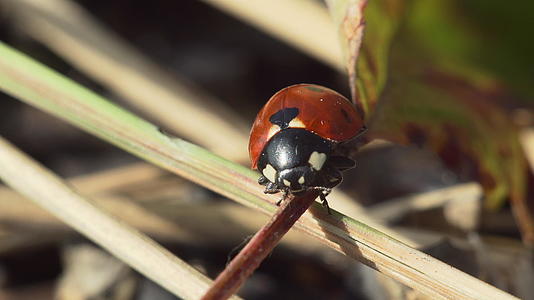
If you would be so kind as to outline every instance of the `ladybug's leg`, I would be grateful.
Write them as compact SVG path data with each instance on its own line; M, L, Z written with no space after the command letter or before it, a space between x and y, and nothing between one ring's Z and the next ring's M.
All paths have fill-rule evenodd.
M356 151L369 141L364 135L367 131L367 127L363 126L357 134L357 135L349 140L340 143L337 148L336 152L342 155L352 157L356 152Z
M261 175L258 179L258 183L261 185L267 185L270 181L263 175Z
M264 191L265 194L274 194L279 192L283 192L283 194L282 198L278 201L277 201L276 205L279 206L283 200L284 201L287 198L289 191L288 189L280 189L276 184L271 182L267 180L267 182L266 183L262 183L263 181L259 182L262 178L262 177L266 179L266 178L262 176L258 181L260 184L265 185L266 185L266 187Z
M341 183L342 179L342 175L340 171L336 168L329 164L325 167L323 167L323 175L321 177L322 184L319 185L330 189L336 186Z
M319 196L320 198L322 206L327 208L328 214L331 214L331 211L326 198L330 193L332 189L327 187L321 186L317 186L315 187L311 187L308 189L319 190L320 192Z
M264 193L269 194L273 194L283 191L277 185L271 182L268 182L264 191Z
M326 207L328 214L331 215L331 211L327 201L326 197L330 192L332 190L328 189L322 190L319 196L321 200L323 207Z
M333 156L329 158L328 163L331 166L336 169L340 171L344 171L353 168L355 165L355 161L347 157L341 156Z

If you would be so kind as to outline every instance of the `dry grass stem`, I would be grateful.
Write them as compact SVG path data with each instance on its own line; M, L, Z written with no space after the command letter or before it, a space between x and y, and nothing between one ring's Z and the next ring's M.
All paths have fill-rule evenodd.
M229 109L222 103L198 89L193 88L191 83L182 78L178 80L176 75L169 74L138 52L119 37L108 30L75 2L67 0L2 0L15 14L11 20L18 24L21 30L42 43L119 95L160 122L165 127L227 158L238 161L245 161L248 157L246 150L248 129L239 116Z
M346 66L343 63L342 54L339 44L337 32L326 9L318 1L304 0L294 0L290 1L282 0L202 0L225 11L265 31L310 55L334 67L339 70L344 71Z
M228 247L241 242L243 237L254 232L269 220L266 216L251 211L244 207L225 202L204 204L184 203L175 203L169 206L150 202L143 200L143 207L137 204L139 197L132 189L139 185L142 181L124 180L124 185L119 184L109 185L108 182L117 176L118 181L128 177L121 174L132 174L127 170L136 170L140 172L163 174L153 166L142 164L124 167L117 170L106 171L69 180L68 183L81 193L93 199L97 206L128 224L160 240L184 243L195 245L206 243ZM62 222L15 192L7 188L0 188L0 220L18 228L26 229L30 231L64 232L69 229ZM419 229L401 228L389 228L411 239L410 247L427 247L445 238L442 234L433 231L423 235ZM155 176L151 178L144 176L137 176L144 179L144 190L154 195L153 185L167 197L182 197L183 189L176 190L175 186L180 184L177 179L163 185L161 181L168 177ZM301 252L310 254L324 249L316 241L291 230L281 242ZM396 200L410 203L411 201L427 203L425 198L435 199L437 195L443 195L444 199L430 200L437 205L454 199L463 200L460 194L443 192L439 193L428 192ZM359 220L365 217L366 211L354 217ZM31 239L23 239L22 243L35 242ZM132 195L133 198L125 199L122 194ZM103 183L102 188L98 189L99 182ZM220 224L230 224L221 228ZM451 192L456 189L451 186Z
M437 189L432 191L389 200L380 204L375 205L368 208L367 213L375 219L385 223L394 221L409 212L425 210L443 206L448 202L455 200L480 199L483 195L480 185L476 183L468 183L464 184L460 184L445 188Z
M532 170L534 171L534 128L530 128L526 129L523 129L520 133L520 141L522 145L528 161L531 169Z
M187 299L197 299L207 289L210 280L153 241L111 217L97 208L89 201L80 196L66 185L56 176L20 152L5 140L0 139L0 176L9 185L33 201L131 266L138 271L167 289L177 296Z
M129 188L145 183L145 187L151 183L161 181L164 172L155 166L144 163L137 163L131 165L77 177L68 180L69 184L85 195L89 196L97 202L99 207L138 229L160 239L168 240L185 241L196 244L197 238L189 239L187 234L180 234L183 230L178 228L208 227L213 229L217 228L222 229L217 225L209 227L210 222L204 222L202 226L195 221L199 219L210 220L218 220L228 218L251 230L257 230L266 219L251 215L247 210L233 205L220 204L202 205L176 205L174 210L162 209L158 211L157 207L151 206L156 214L162 214L163 219L133 203L116 194L128 193ZM368 208L357 206L349 207L343 204L355 202L347 197L346 201L339 201L346 194L334 192L331 197L336 200L330 203L332 207L374 228L386 231L390 235L399 239L411 246L417 248L428 244L420 241L419 235L408 230L403 230L401 235L395 235L397 231L391 228L381 225L401 217L409 211L429 209L442 206L451 201L462 201L467 198L477 198L481 196L480 187L473 182L389 200L381 204ZM25 222L30 226L62 227L61 223L37 207L29 203L9 189L0 188L0 219L10 222L19 223ZM238 230L232 227L222 235L227 237L232 236L232 230ZM242 232L238 231L236 238L224 239L232 242L238 239ZM214 242L219 233L208 239ZM205 234L209 235L210 229L206 229ZM167 220L173 220L173 227ZM179 184L170 182L172 186Z
M133 227L155 238L167 241L177 241L186 242L194 246L204 239L196 236L191 233L177 224L158 215L123 197L113 196L94 196L88 195L96 206L101 209ZM0 219L3 222L24 230L35 231L43 230L52 231L63 231L67 230L62 222L53 216L53 215L14 193L3 189L0 194Z

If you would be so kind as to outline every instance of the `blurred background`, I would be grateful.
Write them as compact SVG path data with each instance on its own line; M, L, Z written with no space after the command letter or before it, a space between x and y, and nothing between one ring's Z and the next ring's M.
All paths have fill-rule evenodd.
M417 242L421 250L460 269L524 299L534 299L534 267L531 248L532 179L529 159L534 152L532 108L534 93L534 17L534 5L526 2L507 5L497 1L377 1L369 7L368 32L362 50L365 64L360 70L367 83L362 89L376 106L369 118L371 142L354 155L358 166L347 173L338 192L349 200L336 204L333 196L332 207L348 211L355 207ZM328 26L328 12L321 1L287 1L296 7L287 7L292 25L280 31L297 31L310 18L328 29L317 32L319 44L327 50L322 54L280 33L226 8L225 12L212 4L225 1L88 1L2 0L0 4L0 40L176 135L203 146L230 159L248 165L246 147L248 130L261 106L279 89L297 83L317 83L349 96L348 81L341 65L334 25ZM0 134L62 177L113 214L150 235L181 258L213 279L267 218L214 193L143 162L133 156L9 96L0 92ZM171 295L5 186L0 186L0 299L176 299ZM425 297L353 260L324 247L298 232L290 232L241 290L240 295L247 299L425 299Z

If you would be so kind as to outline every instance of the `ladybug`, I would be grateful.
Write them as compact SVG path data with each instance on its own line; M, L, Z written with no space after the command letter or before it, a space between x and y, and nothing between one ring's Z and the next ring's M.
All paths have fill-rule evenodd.
M265 105L258 114L252 127L249 142L249 152L253 169L258 169L261 173L258 183L265 186L265 193L270 194L283 192L283 196L277 205L286 198L288 194L298 195L310 190L318 190L321 201L328 208L326 197L334 187L342 181L342 171L352 168L356 164L353 160L340 154L338 150L347 142L355 139L366 130L363 119L354 106L349 100L340 94L328 88L312 84L297 84L285 88L277 92Z

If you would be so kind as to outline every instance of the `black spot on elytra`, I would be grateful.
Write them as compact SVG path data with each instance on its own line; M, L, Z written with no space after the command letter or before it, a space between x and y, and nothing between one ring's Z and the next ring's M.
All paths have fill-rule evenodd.
M343 116L348 123L352 123L353 120L352 119L349 115L347 111L343 109L340 109L341 112Z
M297 116L299 112L298 108L293 107L291 108L285 108L277 112L270 117L269 120L272 124L278 125L281 129L284 129L288 127L290 122Z

